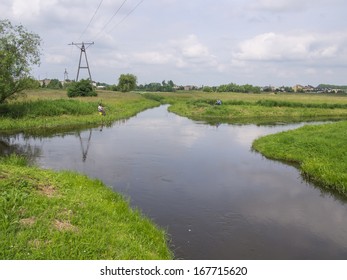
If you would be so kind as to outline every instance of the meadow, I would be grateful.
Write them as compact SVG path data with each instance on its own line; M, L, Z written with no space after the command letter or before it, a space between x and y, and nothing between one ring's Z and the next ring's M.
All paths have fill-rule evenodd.
M9 103L0 105L0 130L2 133L11 132L42 133L43 130L47 132L53 132L59 130L65 131L88 126L91 127L100 125L101 123L106 126L111 125L114 120L125 119L135 115L139 112L152 107L157 106L157 102L142 98L139 94L133 93L129 93L125 94L117 92L99 92L97 97L92 97L68 98L64 90L45 90L28 91L23 97ZM106 108L106 116L99 116L97 109L99 102Z
M227 123L254 124L268 124L282 122L287 122L285 123L304 121L333 120L347 119L347 96L341 96L316 95L308 94L268 94L270 93L258 94L222 93L209 93L197 92L193 94L189 93L157 93L145 94L151 99L170 104L169 110L179 115L193 119L213 123L223 122ZM216 105L216 100L221 100L223 105Z

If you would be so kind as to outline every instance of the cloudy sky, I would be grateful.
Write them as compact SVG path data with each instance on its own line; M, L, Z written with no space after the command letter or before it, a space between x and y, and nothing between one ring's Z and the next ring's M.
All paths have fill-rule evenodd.
M35 68L33 73L36 78L58 78L62 80L66 68L70 79L76 79L80 50L68 43L95 42L86 50L93 80L113 84L118 83L118 76L123 73L132 73L138 77L138 83L160 82L164 80L172 80L179 85L217 85L229 83L278 86L299 84L316 86L320 83L343 85L347 84L347 0L138 0L0 0L1 19L8 19L14 24L22 24L30 31L38 34L42 39L42 54L40 67ZM81 69L81 75L86 77L87 71Z

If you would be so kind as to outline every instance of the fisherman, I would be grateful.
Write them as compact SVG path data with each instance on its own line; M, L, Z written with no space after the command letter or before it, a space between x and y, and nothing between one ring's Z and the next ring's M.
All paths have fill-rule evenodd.
M222 102L219 98L216 102L216 105L222 105Z
M99 114L105 116L106 115L105 110L101 103L99 103L98 108L98 110Z

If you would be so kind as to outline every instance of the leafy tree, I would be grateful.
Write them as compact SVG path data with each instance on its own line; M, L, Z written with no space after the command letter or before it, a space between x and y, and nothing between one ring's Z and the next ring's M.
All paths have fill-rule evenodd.
M137 78L135 75L131 74L121 74L119 78L118 89L123 92L128 92L134 90L136 87L137 82Z
M36 34L28 32L22 25L17 26L13 26L9 20L0 20L0 103L4 103L6 99L13 97L32 86L32 80L30 77L31 66L40 64L40 49L39 49L41 41L40 37Z
M81 80L77 82L74 82L70 84L67 90L67 93L68 97L76 97L83 96L81 97L90 96L97 96L97 94L94 90L92 85L89 79L86 80L84 79Z
M62 89L63 87L61 82L57 79L52 79L48 85L47 84L47 88L54 89Z

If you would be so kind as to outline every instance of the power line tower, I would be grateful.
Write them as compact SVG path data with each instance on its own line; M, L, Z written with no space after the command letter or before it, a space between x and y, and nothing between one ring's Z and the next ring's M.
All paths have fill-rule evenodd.
M88 70L90 82L92 83L92 79L90 70L87 57L86 50L89 47L94 44L94 42L90 43L83 43L85 42L79 43L72 43L68 45L74 45L80 49L81 50L80 54L79 63L77 74L76 82L78 81L79 77L80 69L86 69ZM84 54L86 65L87 66L81 66L82 55Z

